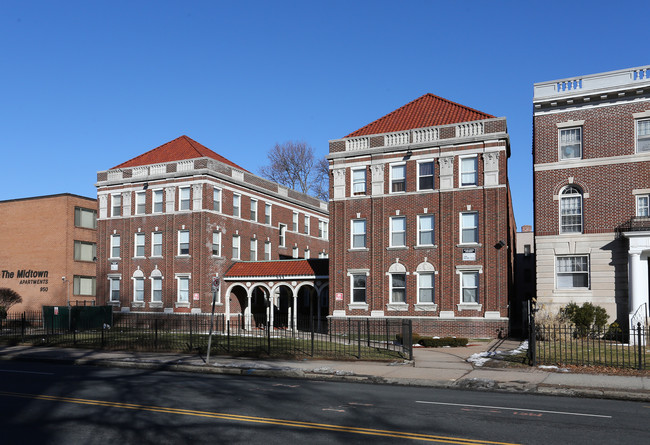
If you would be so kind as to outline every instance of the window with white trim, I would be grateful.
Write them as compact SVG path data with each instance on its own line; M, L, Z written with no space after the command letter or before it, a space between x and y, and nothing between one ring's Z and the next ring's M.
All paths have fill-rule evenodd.
M221 243L222 233L219 231L213 231L212 242L212 255L216 257L220 257L221 255Z
M221 212L222 210L222 190L218 188L215 187L213 190L213 210L217 212Z
M240 206L241 200L241 196L237 194L233 194L233 216L238 217L240 217L241 213Z
M285 247L286 236L286 232L287 228L286 224L280 223L279 224L279 247Z
M182 303L189 303L189 288L190 276L177 276L177 302Z
M577 255L575 256L560 256L556 257L556 287L559 289L589 289L589 259L587 255Z
M133 278L134 288L134 295L133 297L135 302L143 302L144 300L144 277L135 277Z
M638 195L636 198L636 217L650 217L650 195Z
M232 240L232 259L235 260L239 260L240 258L240 236L238 235L233 235Z
M430 272L420 272L417 274L418 280L418 303L434 303L434 299L435 289L434 285L435 281L434 278L434 273Z
M250 242L250 261L257 261L257 239L251 239Z
M95 210L78 207L75 207L75 227L93 229L97 229L97 211Z
M74 240L74 261L84 261L91 262L96 260L96 243Z
M406 247L406 217L402 216L390 217L390 247Z
M187 211L190 210L190 187L180 187L179 190L179 210L183 211Z
M310 250L309 248L305 248L304 253L304 258L306 259L310 259Z
M120 298L120 279L117 277L109 277L109 297L111 302L119 302Z
M265 224L270 225L272 220L271 215L272 209L271 204L267 203L265 205Z
M310 217L307 215L305 215L304 220L304 233L308 235L310 234Z
M328 239L328 222L326 221L319 221L319 238L326 239Z
M559 142L560 158L561 160L568 159L582 159L582 127L576 127L574 128L559 129Z
M163 239L162 232L152 232L152 256L158 257L162 257L163 251L162 247Z
M461 244L473 244L478 243L478 212L461 212L460 216L461 218Z
M351 303L366 303L366 274L352 274L351 278L352 298Z
M391 193L397 193L406 191L406 164L399 164L397 165L391 165L390 173L391 177Z
M352 169L351 173L352 175L352 195L366 195L366 168L361 168L359 169Z
M163 190L159 189L160 190L153 190L152 193L152 213L162 213L163 211Z
M292 219L292 230L293 232L297 232L298 230L298 226L299 216L298 212L293 212Z
M434 215L418 215L418 246L429 246L434 245L435 240L434 233Z
M113 194L115 195L111 195L111 216L113 217L117 217L121 216L122 212L122 199L121 195L117 194Z
M156 277L151 277L151 302L162 302L162 277L158 276L154 276Z
M471 156L469 157L460 157L461 181L461 186L476 186L478 183L478 156Z
M266 241L264 247L264 260L268 261L271 260L271 250L272 246L270 241Z
M406 303L406 273L390 273L390 299L391 303Z
M418 163L418 190L434 190L434 161L425 161Z
M251 199L250 202L250 220L256 222L257 220L257 207L258 201L255 199Z
M121 239L119 234L112 234L110 238L110 246L111 258L120 258L120 253Z
M178 233L178 255L190 255L190 230L179 230Z
M143 233L135 233L134 238L134 257L144 257L145 255L145 234Z
M146 192L142 191L143 192L136 192L135 195L135 214L138 215L142 215L146 213Z
M366 219L353 219L351 225L352 223L352 248L366 248Z
M650 119L640 119L636 121L636 152L640 153L643 152L650 152Z
M460 272L461 288L461 303L468 304L478 304L479 302L478 298L479 278L479 271L464 271Z
M292 257L294 258L298 258L299 256L299 250L297 246L294 246L292 249Z
M560 193L560 233L581 233L583 230L583 221L582 206L583 196L581 190L574 186L565 186Z
M96 278L88 276L79 276L75 275L73 278L73 295L88 296L96 296Z

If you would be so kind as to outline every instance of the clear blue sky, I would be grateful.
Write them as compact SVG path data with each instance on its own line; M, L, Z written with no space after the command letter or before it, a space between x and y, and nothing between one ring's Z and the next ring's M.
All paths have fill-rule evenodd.
M507 118L512 150L509 168L517 226L532 224L532 95L535 82L650 64L648 29L650 2L644 1L334 1L49 1L1 0L0 7L0 113L1 146L0 200L67 192L94 197L96 174L184 134L255 173L266 163L266 152L277 142L302 139L312 145L320 157L328 153L328 140L339 138L428 92L494 115Z

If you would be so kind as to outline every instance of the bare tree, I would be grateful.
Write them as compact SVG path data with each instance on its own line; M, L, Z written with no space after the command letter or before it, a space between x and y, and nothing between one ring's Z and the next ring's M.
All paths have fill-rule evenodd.
M281 144L277 144L268 152L269 165L260 168L260 176L301 192L315 196L321 199L327 198L327 193L323 193L323 190L328 191L329 185L322 184L329 179L327 174L323 177L321 164L327 160L315 161L313 149L310 145L302 141L288 141Z
M314 196L324 201L329 201L329 162L326 158L322 158L316 162L315 169L315 179L313 188Z
M17 292L12 289L8 288L0 288L0 314L5 316L10 307L14 305L22 302L22 298Z

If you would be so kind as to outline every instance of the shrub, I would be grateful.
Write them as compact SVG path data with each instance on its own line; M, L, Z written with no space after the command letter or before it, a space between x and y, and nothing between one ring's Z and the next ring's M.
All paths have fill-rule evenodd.
M468 343L468 338L461 338L449 337L437 338L425 337L419 340L419 344L426 347L442 347L446 346L455 347L465 347Z
M412 333L412 344L417 344L419 343L422 336L416 333ZM401 344L403 344L403 338L402 334L396 334L396 341Z
M592 326L602 329L607 322L608 316L605 309L599 306L595 306L591 303L587 302L580 306L573 302L560 309L560 317L573 323L576 327L577 335L585 337Z

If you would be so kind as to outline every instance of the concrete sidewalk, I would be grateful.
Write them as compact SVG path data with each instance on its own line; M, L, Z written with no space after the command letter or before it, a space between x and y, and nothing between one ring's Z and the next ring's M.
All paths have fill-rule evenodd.
M389 363L360 361L255 359L212 356L208 365L204 356L186 353L162 353L119 351L99 351L69 348L48 348L24 346L0 346L0 360L21 360L109 366L144 369L223 374L297 378L357 382L479 390L520 392L642 401L650 402L650 376L614 376L598 374L581 374L565 372L554 372L531 367L495 368L473 364L470 360L480 355L506 353L519 347L520 342L497 340L490 343L476 344L461 348L415 348L414 360Z

